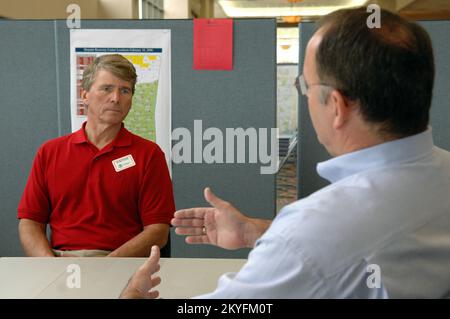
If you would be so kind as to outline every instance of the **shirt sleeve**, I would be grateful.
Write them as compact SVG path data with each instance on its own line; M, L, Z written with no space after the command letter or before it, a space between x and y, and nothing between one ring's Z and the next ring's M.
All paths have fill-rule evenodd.
M161 223L169 224L173 216L175 209L172 184L164 154L159 147L157 147L148 165L147 166L140 192L139 199L139 209L141 218L144 226L152 224Z
M215 291L211 293L195 297L201 299L249 299L260 298L264 299L279 298L319 298L325 295L323 281L316 272L313 265L300 249L277 233L273 234L268 231L257 243L255 247L250 253L247 262L238 273L228 273L221 276Z
M18 206L18 218L20 219L24 218L33 220L44 224L48 223L50 214L50 204L47 186L45 176L44 150L42 146L38 151L34 159L30 174L27 181L25 188Z

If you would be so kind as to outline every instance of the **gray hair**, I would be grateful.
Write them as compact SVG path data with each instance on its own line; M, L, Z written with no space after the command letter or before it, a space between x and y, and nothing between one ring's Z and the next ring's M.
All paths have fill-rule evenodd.
M91 87L95 80L98 70L105 70L111 72L115 76L125 81L130 82L132 86L133 95L135 90L135 85L137 81L137 76L135 68L131 62L121 55L117 54L110 54L108 55L103 55L98 57L84 70L81 85L84 90L89 91Z

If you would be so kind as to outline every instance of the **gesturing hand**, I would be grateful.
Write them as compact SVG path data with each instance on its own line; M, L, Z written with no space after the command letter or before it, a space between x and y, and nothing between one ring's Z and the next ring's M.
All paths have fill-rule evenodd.
M171 222L173 226L176 226L175 232L180 235L187 235L186 242L190 244L199 244L197 243L212 244L227 249L236 249L246 247L252 247L253 241L249 242L247 230L250 219L243 214L231 204L217 197L209 188L205 188L204 192L204 196L207 202L214 207L205 207L186 209L180 210L176 212Z
M151 254L144 264L140 266L133 276L119 298L130 299L153 299L159 297L159 292L156 290L151 290L161 282L160 277L154 275L160 268L159 262L160 256L159 246L153 246L151 250Z

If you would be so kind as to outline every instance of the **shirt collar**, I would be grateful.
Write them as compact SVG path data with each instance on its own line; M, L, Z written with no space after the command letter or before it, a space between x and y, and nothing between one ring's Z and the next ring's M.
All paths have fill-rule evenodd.
M430 127L427 130L421 133L374 146L345 154L317 164L317 172L322 177L333 183L351 175L372 169L389 166L414 160L425 155L425 154L430 153L434 145Z
M124 127L124 123L122 123L121 128L119 132L111 144L112 146L119 147L128 146L132 144L132 134ZM73 133L72 137L71 142L75 144L87 143L89 142L86 135L85 131L85 127L87 122L85 121L82 125L82 127L77 131Z

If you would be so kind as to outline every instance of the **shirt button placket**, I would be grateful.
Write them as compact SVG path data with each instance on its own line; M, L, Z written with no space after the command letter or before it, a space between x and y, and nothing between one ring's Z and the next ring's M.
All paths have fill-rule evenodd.
M94 156L90 163L89 168L87 185L89 202L88 205L89 212L92 213L95 209L95 197L96 199L95 192L97 179L95 175L97 171L96 166L98 166L98 163L100 158L98 156Z

